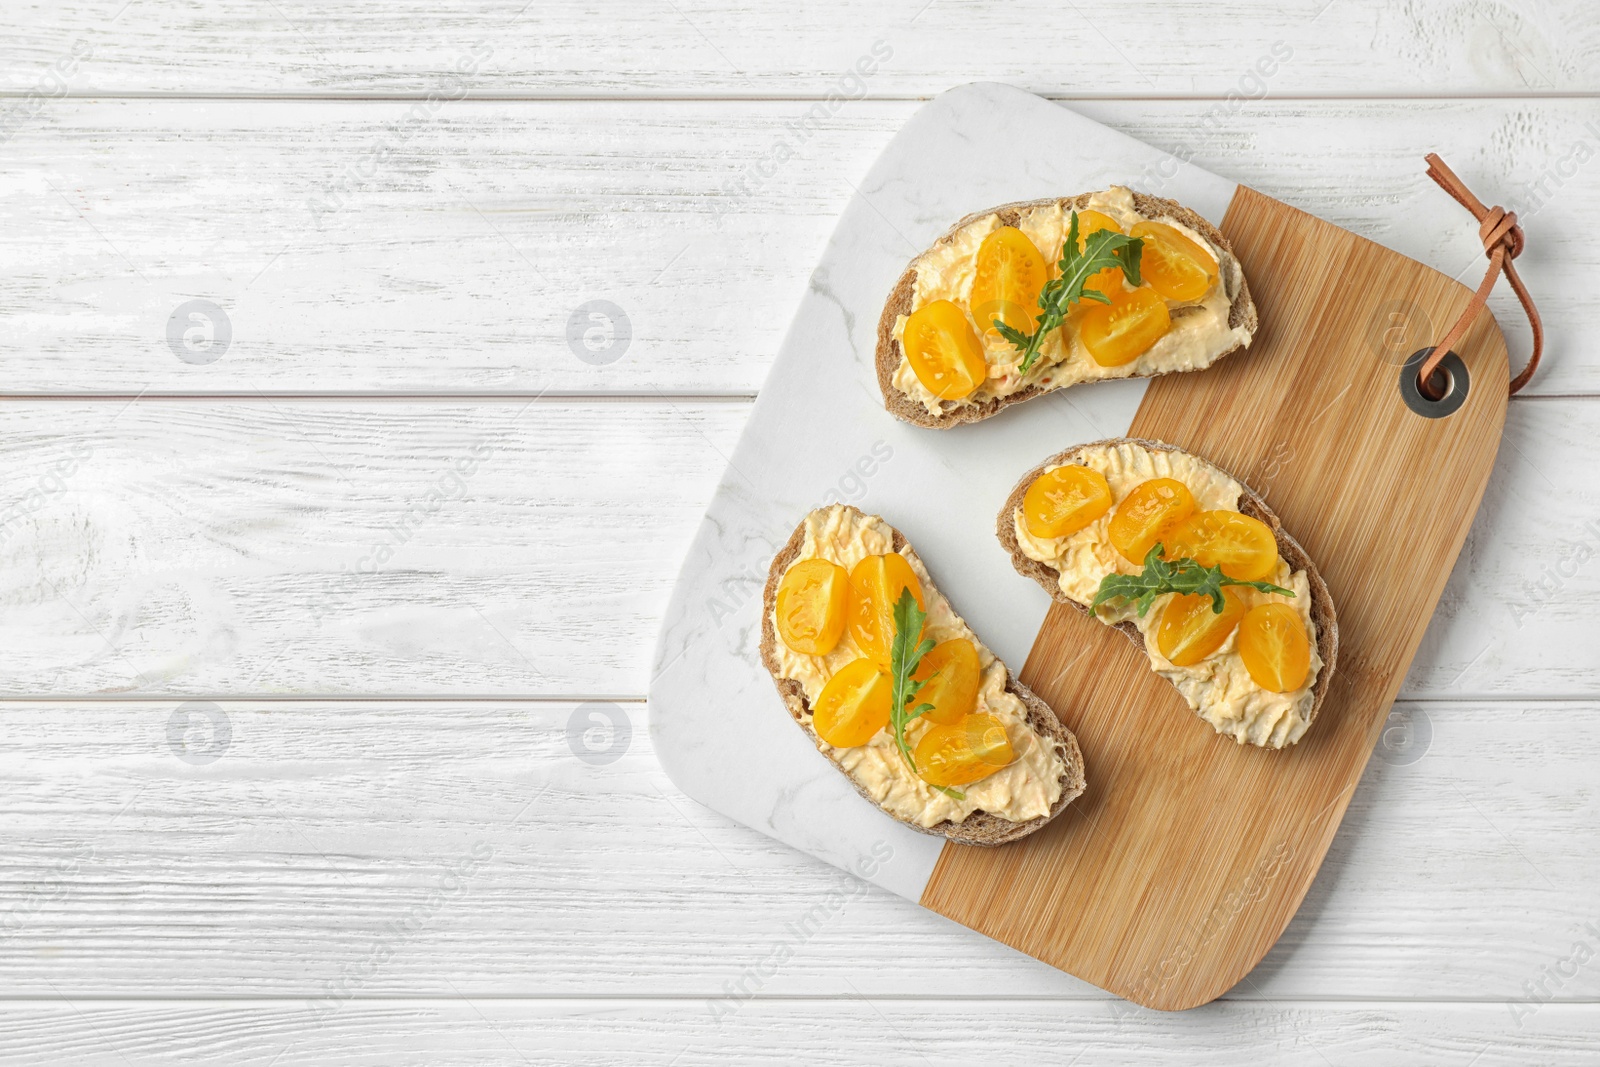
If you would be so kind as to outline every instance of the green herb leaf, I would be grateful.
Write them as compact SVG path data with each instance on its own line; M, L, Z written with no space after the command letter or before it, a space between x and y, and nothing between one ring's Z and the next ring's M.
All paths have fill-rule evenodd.
M901 755L914 773L917 769L905 732L911 721L934 709L932 704L924 703L912 709L906 707L926 683L911 679L923 657L934 647L934 641L921 637L926 615L918 605L909 588L904 588L893 610L895 631L891 647L890 671L892 680L891 731Z
M1042 312L1035 333L1028 334L995 320L994 325L1000 334L1022 354L1018 373L1026 375L1037 359L1045 335L1062 325L1072 304L1087 299L1109 304L1110 297L1086 286L1100 270L1119 267L1131 285L1136 287L1141 284L1140 272L1141 240L1112 230L1100 230L1087 235L1081 254L1078 249L1078 213L1073 211L1058 266L1058 276L1045 284L1037 301Z
M1139 617L1143 617L1158 596L1171 592L1209 595L1212 599L1214 613L1221 614L1225 607L1223 587L1230 585L1248 586L1266 592L1295 597L1294 591L1265 582L1235 580L1223 574L1220 565L1208 568L1191 558L1161 559L1163 546L1158 542L1145 557L1143 572L1137 575L1111 574L1103 578L1091 606L1095 610L1104 602L1115 599L1126 599L1136 603Z

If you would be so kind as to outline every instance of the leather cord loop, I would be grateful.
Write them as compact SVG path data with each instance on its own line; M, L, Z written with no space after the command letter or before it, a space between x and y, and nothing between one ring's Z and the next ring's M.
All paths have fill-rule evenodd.
M1498 206L1486 207L1434 152L1426 156L1429 176L1473 215L1480 223L1479 232L1489 264L1485 277L1457 320L1419 369L1420 387L1426 395L1432 396L1431 378L1448 352L1462 337L1476 316L1484 307L1495 282L1503 273L1513 288L1530 322L1533 339L1532 352L1525 366L1510 382L1509 392L1514 395L1530 381L1541 359L1544 337L1540 316L1513 263L1523 250L1525 239L1515 214Z

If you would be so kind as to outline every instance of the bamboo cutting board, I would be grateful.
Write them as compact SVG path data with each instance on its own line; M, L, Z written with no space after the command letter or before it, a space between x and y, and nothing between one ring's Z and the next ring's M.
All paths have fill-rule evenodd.
M1251 348L1204 373L1161 377L1148 389L1130 427L1130 435L1165 441L1212 460L1261 492L1323 571L1338 612L1340 646L1330 694L1303 741L1284 751L1262 750L1223 739L1197 717L1124 635L1059 604L1051 609L1020 677L1074 729L1083 749L1090 787L1065 815L1036 835L1001 850L947 845L920 900L930 908L1142 1005L1175 1010L1205 1003L1235 985L1277 940L1310 885L1374 744L1462 544L1493 465L1506 409L1506 353L1501 333L1485 313L1458 348L1474 382L1461 409L1440 419L1409 411L1398 390L1399 368L1375 352L1370 322L1393 302L1446 324L1466 302L1466 290L1436 271L1241 186L1220 225L1245 267L1263 326Z
M1401 361L1454 318L1471 294L1438 271L1006 85L954 89L921 108L861 181L814 275L675 587L658 643L650 693L651 735L665 770L684 792L737 820L1139 1004L1172 1010L1207 1002L1240 981L1283 932L1323 858L1461 546L1492 467L1506 406L1506 353L1498 329L1485 313L1460 344L1465 402L1446 418L1423 417L1401 400ZM1076 732L1084 751L1089 790L1040 833L999 849L963 848L914 831L866 803L792 723L758 657L761 590L771 560L810 508L842 500L902 529L965 620ZM1019 405L985 422L942 432L901 424L884 412L872 368L878 312L904 265L958 218L984 206L1126 184L1178 200L1220 225L1238 252L1261 315L1253 346L1204 372L1076 387ZM1016 574L994 536L994 517L1017 479L1047 455L1086 441L1128 434L1165 440L1220 464L1262 493L1323 570L1340 616L1337 674L1317 720L1298 746L1279 752L1237 747L1199 719L1122 634L1050 602L1040 587ZM1020 166L994 167L1021 143L1054 146Z

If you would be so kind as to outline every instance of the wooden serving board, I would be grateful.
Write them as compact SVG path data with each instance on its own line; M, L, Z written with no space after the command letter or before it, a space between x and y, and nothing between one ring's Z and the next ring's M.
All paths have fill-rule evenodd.
M1323 859L1463 542L1493 464L1505 413L1507 373L1504 340L1486 312L1457 348L1471 377L1464 404L1445 418L1424 418L1401 399L1401 361L1464 307L1470 291L1428 267L1016 89L983 84L950 91L919 110L860 184L823 256L683 569L662 627L650 695L651 731L665 770L685 793L746 824L1139 1004L1172 1010L1208 1002L1241 980L1283 932ZM807 510L837 500L880 515L904 532L968 624L1074 729L1084 749L1088 791L1035 836L997 849L964 848L914 831L866 803L791 721L758 658L761 588L770 562ZM987 205L1094 190L1117 182L1176 199L1219 224L1238 252L1261 315L1253 346L1204 372L1076 387L1016 406L985 422L942 432L901 424L883 411L872 362L878 311L905 264L958 218ZM1332 690L1304 740L1284 752L1240 747L1200 720L1122 634L1050 601L1036 584L1017 575L994 537L994 517L1017 479L1047 455L1089 440L1128 434L1171 442L1221 465L1263 494L1320 566L1339 612L1340 644ZM1016 167L994 167L1021 143L1058 146Z
M1263 326L1251 348L1200 374L1167 376L1152 383L1131 424L1130 435L1173 443L1217 463L1262 493L1323 571L1339 616L1337 669L1320 715L1299 744L1281 752L1242 746L1215 735L1124 635L1059 604L1051 609L1020 675L1078 735L1090 786L1062 819L1002 850L947 845L921 899L925 906L1136 1002L1153 1008L1180 1009L1208 1002L1238 983L1281 935L1319 867L1462 545L1493 465L1506 410L1507 350L1491 316L1483 314L1458 349L1472 375L1466 402L1447 418L1425 418L1403 404L1390 346L1374 345L1371 324L1391 302L1445 325L1465 303L1467 290L1430 268L1241 186L1221 223L1249 277Z

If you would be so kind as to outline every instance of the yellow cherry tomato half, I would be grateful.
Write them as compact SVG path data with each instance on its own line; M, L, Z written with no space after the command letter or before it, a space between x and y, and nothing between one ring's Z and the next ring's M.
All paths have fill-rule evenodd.
M914 373L923 386L940 399L959 399L971 394L987 377L988 369L980 339L960 306L949 300L937 300L926 304L912 313L906 321L903 333L903 348Z
M1025 523L1029 532L1035 537L1050 538L1069 536L1087 527L1109 511L1112 503L1112 494L1106 478L1099 472L1080 465L1066 465L1044 473L1030 485L1024 496L1023 509Z
M1217 278L1217 262L1211 254L1175 227L1160 222L1146 221L1134 226L1130 234L1143 242L1140 260L1142 281L1151 286L1161 296L1173 301L1193 301L1203 297Z
M838 643L845 628L845 612L848 593L848 574L842 567L825 559L813 558L797 562L786 571L776 594L776 626L780 637L791 650L808 655L827 655Z
M1142 287L1113 297L1112 304L1091 304L1079 320L1079 332L1085 346L1096 363L1104 367L1122 366L1138 358L1167 333L1170 327L1170 316L1165 302L1153 289Z
M851 661L826 683L813 708L813 727L821 738L834 747L847 748L862 746L889 723L893 689L891 677L868 658Z
M905 557L897 553L864 557L850 572L846 616L851 635L863 654L885 668L889 667L891 647L895 631L893 611L902 591L909 588L920 609L925 607L919 581Z
M932 786L947 787L966 785L986 777L1010 764L1015 757L1003 724L996 717L986 714L972 714L952 725L935 725L922 736L913 753L919 775Z
M1308 677L1310 661L1310 643L1301 617L1295 609L1283 603L1267 603L1251 609L1240 621L1236 647L1251 678L1264 688L1274 692L1288 692L1300 688Z
M1141 483L1120 503L1108 526L1108 536L1114 548L1131 563L1142 564L1150 550L1196 510L1196 502L1188 487L1180 481L1169 478L1157 478Z
M925 655L913 675L913 680L926 682L908 704L910 711L923 704L932 704L934 709L923 716L933 722L947 725L955 723L975 709L981 677L981 666L976 646L962 637L939 643Z
M1194 514L1173 530L1164 545L1166 559L1191 558L1206 567L1220 566L1225 576L1244 581L1264 580L1278 568L1277 542L1271 528L1259 520L1241 513L1224 510L1207 510Z
M1113 218L1099 211L1085 210L1077 212L1079 232L1078 249L1080 253L1084 250L1088 236L1096 231L1107 230L1121 233L1121 228ZM1124 290L1124 278L1122 270L1116 266L1099 271L1085 284L1085 288L1094 289L1112 298Z
M1001 320L1008 326L1026 333L1033 333L1041 312L1037 301L1050 272L1045 259L1027 236L1017 227L1002 226L990 233L981 244L975 262L974 276L968 306L980 333L991 332L995 318Z
M1251 606L1239 587L1223 587L1225 605L1222 614L1215 613L1213 600L1209 595L1193 594L1176 594L1166 601L1157 630L1157 645L1163 655L1176 666L1192 666L1216 652L1238 625Z

